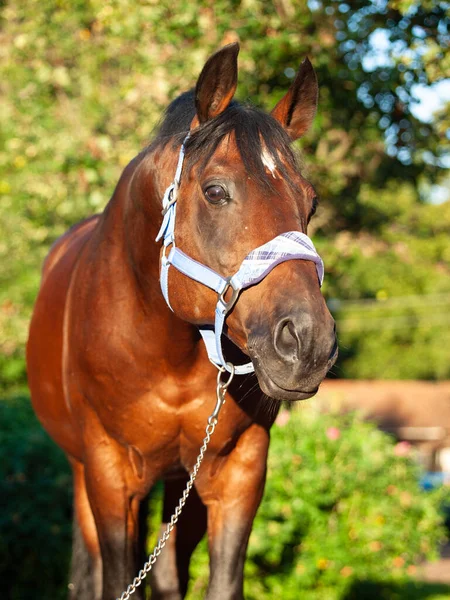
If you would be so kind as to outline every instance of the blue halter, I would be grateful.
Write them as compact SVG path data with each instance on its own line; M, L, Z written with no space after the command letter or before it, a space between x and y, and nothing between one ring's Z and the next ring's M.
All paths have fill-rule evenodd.
M323 262L309 237L303 233L295 231L284 233L250 252L244 259L236 273L230 277L223 277L213 270L189 257L175 245L175 231L176 205L185 152L185 143L190 135L188 133L181 147L175 176L172 184L166 189L163 199L163 222L156 238L157 242L162 239L164 248L161 258L160 282L163 295L170 309L173 310L170 304L168 288L168 275L170 265L192 279L214 290L218 294L214 328L205 326L199 328L205 344L210 361L220 370L224 369L231 373L233 369L236 374L246 374L255 371L252 362L233 368L223 357L221 338L226 317L236 302L242 289L258 283L277 265L285 261L295 259L308 260L315 263L320 285L322 285L324 274ZM168 246L172 247L166 257ZM229 300L224 299L229 294Z

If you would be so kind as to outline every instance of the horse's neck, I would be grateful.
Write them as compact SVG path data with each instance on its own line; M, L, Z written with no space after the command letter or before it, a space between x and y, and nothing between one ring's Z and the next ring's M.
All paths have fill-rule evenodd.
M152 156L141 155L132 161L123 172L104 217L104 237L113 241L112 256L118 263L116 268L122 270L121 285L125 288L121 292L128 295L133 322L139 323L141 337L157 338L159 351L171 361L178 363L184 362L188 366L197 355L198 333L195 327L179 319L168 307L162 295L159 280L159 269L161 244L154 241L161 223L161 201L164 190L160 187L165 184L165 177L157 172L161 167L161 161L155 163Z

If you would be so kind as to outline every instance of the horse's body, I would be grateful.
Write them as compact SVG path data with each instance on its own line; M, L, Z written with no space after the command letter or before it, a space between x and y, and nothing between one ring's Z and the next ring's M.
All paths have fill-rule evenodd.
M44 266L42 283L31 324L28 348L28 373L34 408L47 431L68 455L74 474L75 527L81 531L82 551L73 558L72 598L79 600L115 600L138 572L144 549L144 500L157 479L166 482L163 521L168 521L203 441L205 426L215 404L216 370L209 360L195 325L213 322L214 293L174 271L170 276L172 312L167 306L158 284L160 245L154 242L161 220L161 198L176 169L178 137L191 127L193 142L187 149L188 164L180 190L177 237L193 257L227 275L233 272L248 251L277 233L306 227L312 203L307 182L294 169L292 158L279 140L283 126L294 138L296 104L304 104L297 135L312 120L310 71L300 74L289 93L268 119L277 136L256 131L265 148L278 143L275 156L257 164L259 179L250 174L233 139L237 137L235 126L223 134L202 163L194 155L201 147L201 133L225 116L235 88L237 47L230 45L209 60L197 84L196 97L187 95L170 109L157 141L127 166L104 213L76 225L54 244ZM212 563L207 599L242 598L242 571L251 525L263 492L270 427L276 414L261 406L261 391L250 376L234 381L191 496L174 534L152 572L152 598L175 599L185 596L190 555L207 528ZM305 261L290 261L280 265L259 285L244 291L227 322L233 343L226 346L227 360L241 359L239 347L253 358L261 388L277 399L311 397L335 357L333 323L321 297L314 265ZM234 200L208 204L211 195L218 195L224 179ZM81 561L89 559L88 571L81 575ZM243 120L249 109L235 109Z

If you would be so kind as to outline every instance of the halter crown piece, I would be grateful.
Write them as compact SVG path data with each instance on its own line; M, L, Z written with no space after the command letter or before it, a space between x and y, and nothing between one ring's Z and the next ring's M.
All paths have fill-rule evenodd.
M160 282L163 295L170 309L173 310L170 304L168 288L168 275L170 265L192 279L216 291L218 298L215 313L215 323L213 328L206 326L199 328L205 344L210 361L221 371L226 370L231 373L246 374L255 371L252 362L234 367L225 361L222 350L221 338L226 317L236 302L241 290L262 281L275 266L285 261L295 259L308 260L315 263L320 285L322 285L324 274L323 262L317 252L311 239L304 233L292 231L278 235L270 241L250 252L244 259L236 273L230 277L224 277L208 267L189 257L175 245L176 204L185 154L185 144L189 137L189 132L181 146L175 177L171 185L166 189L163 199L163 222L156 238L157 242L162 239L164 248L161 258ZM224 299L231 289L229 300ZM167 256L168 246L172 246Z

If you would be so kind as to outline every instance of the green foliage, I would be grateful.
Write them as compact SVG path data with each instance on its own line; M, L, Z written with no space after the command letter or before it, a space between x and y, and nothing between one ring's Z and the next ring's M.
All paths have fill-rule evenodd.
M412 114L415 84L433 84L449 76L448 32L444 22L449 13L448 3L407 0L359 0L349 3L326 0L308 2L248 0L198 0L194 3L183 0L121 0L106 3L100 0L29 0L1 2L2 27L0 125L0 380L5 388L25 382L24 349L29 317L39 281L40 266L51 243L71 224L105 206L123 167L145 145L165 106L180 92L192 87L206 57L223 43L241 40L239 97L270 109L286 90L303 56L310 55L320 81L320 110L311 133L302 144L309 175L323 201L311 228L328 268L325 291L329 298L355 299L374 298L381 292L392 296L450 293L448 232L450 228L450 205L424 206L423 198L433 199L436 182L444 183L443 159L448 153L449 111L444 107L426 123L418 121ZM398 337L398 325L373 321L373 328L386 330L382 343L369 342L366 330L342 331L343 359L338 367L340 376L449 378L450 355L436 360L439 345L448 349L449 322L435 317L432 324L410 318L408 335ZM382 60L373 45L372 32L383 32L391 44ZM396 369L392 355L402 354L405 362ZM366 368L365 352L371 352L371 369ZM419 349L425 343L431 347L428 354Z
M450 225L450 202L440 205L418 205L414 199L414 191L408 183L396 188L392 183L379 193L364 184L361 189L361 198L367 209L367 228L352 235L347 231L337 234L332 241L322 240L317 244L331 274L326 283L326 292L329 298L347 298L342 302L329 302L337 320L342 362L335 373L356 378L412 379L445 379L449 377L450 320L448 314L450 306L450 247L448 233ZM368 231L368 222L377 230L377 235Z
M0 400L0 496L2 500L2 509L0 513L0 579L2 583L2 596L10 600L30 600L38 598L51 598L55 600L65 600L67 593L65 586L67 581L71 542L71 478L69 466L63 454L50 439L37 421L32 410L29 399L25 394Z
M426 597L414 592L415 586L423 592L425 588L411 581L421 558L435 558L437 545L443 538L442 517L438 511L444 492L424 493L418 488L418 469L410 456L400 456L391 438L353 416L333 416L314 413L310 408L299 412L281 413L280 425L273 427L266 491L252 533L246 569L246 598L253 600L278 597L295 600L304 596L311 600L349 600L353 598L403 598ZM189 598L196 600L203 597L207 576L206 550L202 548L194 557L196 580ZM449 593L450 589L443 586L435 590L438 599L438 592Z

